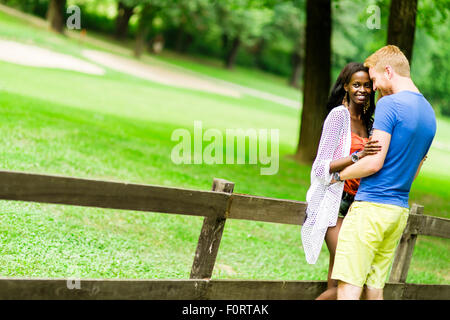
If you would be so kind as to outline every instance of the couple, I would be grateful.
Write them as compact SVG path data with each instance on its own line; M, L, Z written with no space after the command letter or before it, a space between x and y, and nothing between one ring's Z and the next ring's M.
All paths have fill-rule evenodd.
M417 175L430 147L436 131L436 122L433 109L411 80L409 62L397 46L389 45L380 49L366 59L364 64L350 63L342 70L331 92L328 104L329 113L324 123L318 151L311 172L311 186L307 194L307 217L301 231L303 245L308 263L314 264L318 258L324 238L330 253L330 261L328 277L328 289L317 299L359 299L364 291L366 299L383 299L383 290L396 247L406 225L408 217L408 198L411 185ZM374 93L377 89L382 97L375 108Z

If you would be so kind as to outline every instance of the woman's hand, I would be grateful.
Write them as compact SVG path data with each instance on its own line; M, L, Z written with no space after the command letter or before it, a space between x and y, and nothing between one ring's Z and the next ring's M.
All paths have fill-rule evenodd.
M377 154L380 150L381 152L381 147L378 143L378 140L371 140L371 136L368 141L366 143L363 150L362 151L358 153L359 159L361 159L368 155L372 155Z

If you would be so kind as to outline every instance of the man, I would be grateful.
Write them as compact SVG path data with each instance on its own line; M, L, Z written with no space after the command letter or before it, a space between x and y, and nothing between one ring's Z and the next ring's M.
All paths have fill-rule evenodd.
M383 290L389 269L393 259L396 246L405 228L408 216L408 198L412 182L417 175L430 147L436 131L436 122L433 109L414 84L410 77L410 67L407 59L397 46L389 45L380 49L365 60L365 66L369 68L369 74L372 81L374 90L378 90L382 97L377 104L375 114L372 139L378 141L381 146L381 151L375 155L365 157L335 175L333 180L338 181L356 178L362 178L355 200L343 223L338 240L332 278L338 280L338 299L359 299L365 286L366 299L383 299Z

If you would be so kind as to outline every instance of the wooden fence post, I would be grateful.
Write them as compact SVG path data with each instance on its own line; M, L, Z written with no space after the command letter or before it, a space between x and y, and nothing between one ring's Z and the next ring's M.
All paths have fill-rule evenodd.
M417 237L417 230L414 230L414 226L411 226L410 220L408 223L403 233L402 237L398 246L396 252L391 272L389 282L398 282L405 283L407 276L412 257L415 244ZM410 214L423 214L424 207L416 204L413 204L410 210Z
M226 220L226 213L229 209L231 198L227 202L226 207L218 211L216 216L206 217L204 219L192 267L190 277L192 279L210 279L212 275L220 243ZM212 191L232 193L234 188L234 183L221 179L215 178L213 182Z

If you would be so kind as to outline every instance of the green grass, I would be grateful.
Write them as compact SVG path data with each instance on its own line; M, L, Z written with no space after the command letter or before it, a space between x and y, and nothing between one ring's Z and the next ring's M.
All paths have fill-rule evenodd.
M230 70L223 69L223 61L210 58L200 57L192 57L171 52L166 50L161 54L153 57L159 60L205 75L227 81L244 86L270 93L297 101L301 104L302 98L301 91L297 89L287 86L287 79L255 69L249 69L237 66Z
M210 190L214 176L235 182L235 192L304 201L309 182L310 167L297 164L288 156L294 152L298 136L298 111L256 98L245 96L239 99L191 90L170 87L139 79L110 70L102 77L67 71L26 67L0 62L0 135L2 139L0 166L3 170L14 170ZM188 278L202 222L198 217L7 201L0 201L0 276L20 277L141 278ZM316 265L307 265L301 245L300 227L287 225L235 220L228 220L226 224L214 272L214 278L303 280L326 280L328 266L328 254L325 247ZM170 141L171 133L177 128L186 128L192 132L194 120L202 120L204 128L217 128L223 132L227 128L280 128L280 171L274 176L260 176L261 165L174 165L169 156L176 142ZM413 186L410 202L424 204L426 214L449 218L449 171L444 169L450 152L433 147L422 172ZM448 272L450 265L448 240L419 236L408 278L409 283L450 283ZM16 39L25 42L29 36L34 42L58 51L79 56L82 48L77 42L27 25L15 18L7 18L0 12L0 38ZM171 55L161 59L240 84L235 77L245 79L258 78L253 71L244 69L229 73L212 65ZM450 126L448 120L439 118L437 139L445 146L450 146ZM263 83L271 87L270 76L261 81L255 80L255 87L264 90ZM273 86L281 86L282 79L277 78ZM271 89L284 96L290 96L279 89Z

